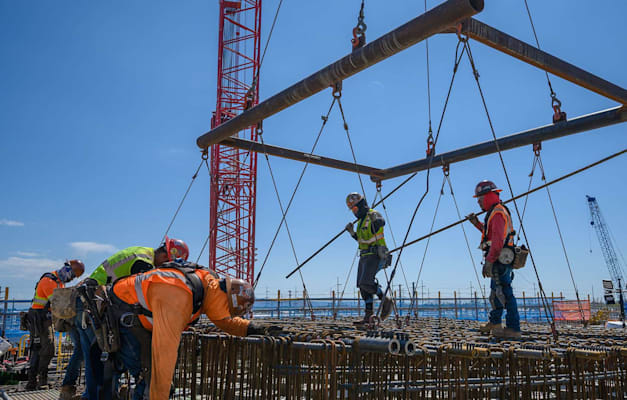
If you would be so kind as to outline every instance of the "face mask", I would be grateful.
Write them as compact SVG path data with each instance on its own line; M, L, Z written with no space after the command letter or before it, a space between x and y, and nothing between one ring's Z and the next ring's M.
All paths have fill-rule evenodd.
M57 274L59 278L62 282L66 283L74 279L74 274L72 269L70 265L67 264L57 271Z

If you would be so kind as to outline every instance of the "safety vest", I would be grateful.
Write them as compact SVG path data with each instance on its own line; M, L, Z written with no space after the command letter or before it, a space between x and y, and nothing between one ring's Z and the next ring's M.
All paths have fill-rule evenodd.
M163 283L176 286L184 289L193 296L193 309L190 317L189 326L198 319L201 313L201 309L204 298L204 288L203 281L208 274L215 279L220 279L214 271L203 269L182 268L159 268L143 273L130 276L114 284L112 288L113 292L119 299L128 304L141 309L138 315L140 322L145 329L152 331L152 311L146 299L149 287L153 283Z
M374 234L371 228L372 220L371 216L377 211L369 208L367 215L358 222L356 233L358 244L360 250L367 250L373 246L377 245L382 246L386 245L383 233L383 226ZM374 251L363 253L360 255L374 254Z
M491 220L495 215L500 214L504 218L506 226L503 235L503 240L504 246L514 246L514 237L515 233L510 213L507 207L501 203L497 203L486 215L483 228L481 242L481 248L488 251L491 244L491 242L487 240L487 235Z
M45 296L40 290L39 286L43 279L49 279L56 283L56 288L63 288L64 284L59 279L56 270L55 272L43 274L38 281L35 286L35 293L32 302L31 308L36 309L47 309L49 306L49 300L52 294L52 292L49 296Z
M131 275L131 268L136 260L142 260L154 266L154 249L149 247L129 247L114 254L97 267L95 271L89 277L96 280L101 285L105 285L116 281L121 278Z

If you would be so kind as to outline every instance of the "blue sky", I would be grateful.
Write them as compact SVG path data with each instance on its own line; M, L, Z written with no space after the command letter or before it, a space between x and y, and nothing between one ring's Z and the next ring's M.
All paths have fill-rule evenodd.
M14 296L27 299L39 274L57 268L64 258L84 258L90 272L115 250L135 245L157 246L201 158L194 139L208 129L215 104L218 0L180 1L45 2L0 0L0 166L4 188L0 202L0 286L10 286ZM424 157L427 128L425 47L423 42L345 81L342 97L358 162L381 168ZM262 100L348 53L359 1L285 1L261 73ZM529 0L542 48L566 60L625 88L626 49L623 28L627 2L605 2ZM627 252L627 234L619 228L627 225L625 175L627 160L624 156L550 188L580 293L600 295L600 282L609 277L595 235L590 229L586 193L596 196L622 252ZM497 137L551 123L549 94L544 73L477 43L471 43ZM307 257L352 219L343 202L346 193L360 189L357 175L310 165L288 216L299 260ZM575 296L545 191L530 196L525 224L545 290ZM492 138L468 64L464 59L458 73L437 150L443 152ZM426 290L451 295L454 289L464 295L477 287L461 229L452 229L432 239L421 278ZM627 147L625 126L619 125L544 143L542 154L548 180ZM265 142L308 151L332 97L328 90L264 121ZM303 269L303 274L310 293L324 295L347 277L356 244L346 234ZM209 229L209 177L203 169L170 233L187 241L195 260ZM450 175L462 214L477 210L472 193L477 180L491 179L504 188L505 178L496 155L452 165ZM367 39L372 40L423 12L423 1L386 2L366 0ZM430 40L433 121L437 124L450 80L456 37L442 34ZM257 239L260 264L279 221L280 212L264 158L259 157ZM476 18L525 41L534 41L523 1L487 0L485 10ZM257 294L302 290L299 278L283 279L295 262L284 230L261 277ZM416 203L425 186L424 172L388 200L387 236L401 241ZM616 103L552 76L553 86L570 118L613 107ZM337 109L332 114L316 153L346 160L352 159ZM503 153L516 194L527 189L533 154L530 147ZM429 231L443 176L438 168L431 173L431 189L408 236L413 239ZM299 162L270 158L284 203L288 200L303 165ZM408 281L416 281L425 243L406 249L402 262ZM435 227L457 220L452 199L448 192L442 199ZM516 275L515 290L533 292L535 277L529 266ZM277 2L266 0L262 12L264 44ZM475 262L480 261L479 233L466 226ZM400 182L401 178L383 183L384 194ZM355 270L346 292L353 294ZM366 179L368 198L375 187ZM440 2L427 1L429 9Z

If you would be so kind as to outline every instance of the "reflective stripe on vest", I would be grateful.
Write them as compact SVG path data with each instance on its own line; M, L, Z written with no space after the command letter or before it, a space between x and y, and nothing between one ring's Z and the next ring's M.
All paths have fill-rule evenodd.
M131 269L136 260L142 260L149 264L154 264L154 249L147 247L129 247L129 248L122 250L105 260L94 272L90 277L99 281L100 284L112 283L121 278L131 275Z
M484 224L484 231L482 232L482 236L481 243L489 242L486 239L486 234L489 228L490 223L495 214L501 214L505 221L505 229L503 233L503 239L504 245L514 246L514 242L513 235L510 235L510 233L514 232L513 225L511 217L509 213L503 204L497 203L491 211L487 217L488 217ZM509 234L510 236L509 241L505 242Z
M35 305L39 305L42 309L45 308L49 301L49 297L42 297L38 295L37 290L38 292L39 283L45 278L51 279L56 282L57 288L64 287L62 283L58 278L56 271L51 273L47 273L42 276L38 282L35 287L35 293L33 298L31 308L40 308L38 307L32 307ZM58 279L56 281L48 275L52 275Z
M173 278L182 284L176 286L184 288L194 297L193 288L189 286L184 273L176 270L165 270L157 269L152 271L147 272L133 276L129 279L134 279L134 292L137 299L137 303L147 310L152 311L149 307L145 296L148 286L144 287L141 283L145 282L150 283L152 277L158 276L164 278ZM141 314L138 316L144 327L149 330L152 330L153 320L151 317ZM202 307L196 313L192 313L190 320L190 324L199 317L202 311ZM194 273L203 281L203 275L196 273L202 270L198 270ZM209 271L206 271L209 275Z
M384 236L383 231L383 227L379 228L377 232L373 234L371 227L371 214L375 212L375 210L370 209L367 214L363 219L358 222L356 234L358 243L361 250L365 250L374 245L380 245L384 246L385 244Z

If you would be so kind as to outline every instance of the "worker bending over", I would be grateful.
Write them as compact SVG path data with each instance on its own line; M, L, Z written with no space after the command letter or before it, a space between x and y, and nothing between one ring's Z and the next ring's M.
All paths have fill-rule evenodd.
M240 279L226 278L220 279L216 273L192 263L172 262L151 271L118 280L110 290L110 297L120 314L120 336L134 335L137 340L144 341L152 335L150 368L141 367L145 378L149 381L151 400L168 399L182 332L203 313L221 330L236 336L245 336L253 334L264 334L265 330L240 317L251 310L254 300L254 291L249 283ZM122 347L126 341L122 337Z
M354 192L347 195L346 202L348 207L358 219L356 232L353 227L353 223L347 223L345 230L357 241L360 255L357 277L357 286L365 303L365 312L364 319L359 323L368 323L373 313L373 306L375 293L382 301L381 320L387 319L392 309L392 301L390 297L383 297L383 291L376 278L376 274L382 269L390 265L389 253L385 241L383 231L385 220L378 212L368 207L365 199L361 194Z
M489 322L481 326L480 330L485 333L491 332L493 335L510 338L516 338L521 337L519 316L516 299L511 285L514 275L511 262L507 265L498 260L504 247L513 247L515 233L510 212L506 206L500 201L499 195L500 191L493 182L485 180L476 185L474 198L476 198L481 209L486 212L484 223L480 222L474 213L467 217L472 224L483 233L480 246L484 253L484 262L482 274L484 278L491 278L490 286L491 290L489 299L492 309L489 314ZM507 310L506 319L506 328L502 329L501 322L504 306Z
M84 293L93 293L97 286L109 285L120 279L130 275L148 271L165 263L179 258L186 260L189 254L189 249L186 243L179 239L170 238L166 236L163 244L157 248L136 246L127 248L116 253L101 263L84 283L85 286L91 288ZM98 399L99 386L103 385L103 378L104 368L99 358L99 351L97 357L89 357L92 353L91 349L96 343L94 331L92 327L93 323L84 311L86 307L78 296L76 305L77 311L75 323L79 335L85 362L85 376L87 399L94 400ZM107 391L107 397L111 388L100 388L101 391ZM132 369L139 373L139 364ZM124 352L121 357L125 357Z
M54 355L54 334L50 309L50 299L55 288L62 288L73 279L81 276L84 272L85 267L82 261L74 259L66 262L61 268L55 271L46 273L41 276L35 287L35 294L30 308L26 317L26 324L30 333L30 353L28 379L26 390L33 390L47 386L48 365Z

